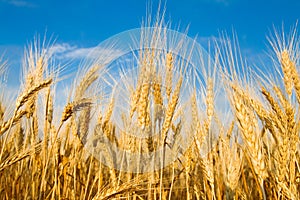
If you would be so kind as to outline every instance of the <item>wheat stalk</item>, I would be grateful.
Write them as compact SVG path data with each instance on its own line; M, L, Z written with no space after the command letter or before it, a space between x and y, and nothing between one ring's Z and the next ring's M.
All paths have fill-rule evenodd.
M8 158L0 164L0 172L4 170L6 168L22 160L36 152L41 150L41 143L40 143L33 145L34 146L30 149L24 150L23 151L18 153L13 156Z

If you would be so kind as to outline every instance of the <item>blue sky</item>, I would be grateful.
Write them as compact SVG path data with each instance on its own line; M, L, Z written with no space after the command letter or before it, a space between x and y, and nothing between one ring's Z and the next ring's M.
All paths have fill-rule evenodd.
M146 0L84 0L80 1L72 0L0 0L0 55L4 54L5 58L9 59L10 71L16 72L9 76L11 81L20 77L16 76L20 62L20 58L23 54L23 48L31 41L37 33L43 35L46 31L48 35L52 35L57 39L56 43L62 52L67 54L71 58L84 52L87 52L89 48L97 45L102 41L120 32L134 28L139 28L146 15L146 8L151 4ZM242 50L251 56L261 55L266 48L266 36L273 25L280 27L283 21L286 27L293 26L300 17L300 0L254 0L169 0L166 4L166 20L170 19L174 28L179 26L184 30L189 24L189 30L188 34L192 37L198 35L199 41L203 41L210 37L217 36L220 31L226 31L230 33L233 28L238 35ZM152 8L154 14L157 8L158 1L153 0Z

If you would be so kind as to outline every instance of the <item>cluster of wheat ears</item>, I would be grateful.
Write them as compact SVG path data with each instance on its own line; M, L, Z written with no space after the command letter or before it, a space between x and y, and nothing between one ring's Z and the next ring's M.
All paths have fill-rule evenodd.
M264 70L251 68L242 57L236 42L224 36L209 45L209 62L202 63L207 67L201 70L202 79L194 75L194 79L201 79L198 84L190 84L190 96L184 96L183 86L193 73L188 67L188 60L180 61L174 52L155 47L162 41L160 37L167 26L163 22L154 24L155 34L143 41L149 42L152 48L144 48L139 52L136 81L123 81L128 92L122 93L128 100L124 113L115 110L119 104L113 91L101 86L109 76L105 61L98 59L91 63L86 62L84 68L80 69L72 84L72 89L63 110L59 114L58 105L57 85L62 79L58 73L62 70L52 63L52 57L45 46L36 41L26 51L23 66L23 78L19 93L14 104L8 97L4 82L1 83L0 106L0 199L7 199L300 199L300 150L299 146L300 116L299 108L300 102L300 60L299 37L295 28L288 34L278 30L269 38L271 53L270 60ZM118 169L109 164L115 160L111 144L120 149L140 155L157 151L159 147L163 147L162 162L164 162L164 151L174 151L177 155L174 160L152 171L142 172ZM0 69L1 81L5 77L7 65L3 61ZM84 147L90 142L96 153L92 154ZM184 39L177 47L186 51L187 59L190 49L184 49ZM148 136L141 138L130 132L141 131ZM94 156L100 151L105 157L106 163ZM188 138L191 142L186 149L179 149ZM115 119L122 120L123 128L117 127ZM133 161L137 165L143 161L142 156ZM226 101L223 108L219 104ZM148 35L142 30L141 34Z

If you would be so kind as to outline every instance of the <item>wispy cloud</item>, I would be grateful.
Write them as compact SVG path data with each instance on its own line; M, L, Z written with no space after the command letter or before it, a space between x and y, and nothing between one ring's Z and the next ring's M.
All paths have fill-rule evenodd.
M231 4L234 0L202 0L209 3L214 3L227 6Z
M31 8L36 7L38 6L34 3L28 1L22 0L2 0L2 2L18 7L24 7Z
M61 44L56 44L52 46L48 49L48 53L55 56L56 58L60 59L64 59L69 57L68 54L69 54L77 49L77 46L73 46L67 43L59 43Z
M102 48L97 46L95 47L79 47L75 45L72 45L68 43L59 43L61 44L56 44L51 47L48 49L49 53L55 57L56 59L63 60L69 60L90 59L97 59L101 57L103 58L106 57L111 57L111 55L121 55L121 51L115 50L116 49Z

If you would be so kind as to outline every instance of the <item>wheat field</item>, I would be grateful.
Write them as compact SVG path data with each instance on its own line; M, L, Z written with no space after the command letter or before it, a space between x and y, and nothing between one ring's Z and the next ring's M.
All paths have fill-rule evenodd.
M60 74L64 69L54 64L52 56L47 51L48 47L37 39L28 47L24 56L23 69L23 76L17 97L14 101L8 97L4 79L9 61L0 63L0 138L0 199L176 199L300 199L300 145L299 141L300 123L300 42L296 26L288 32L281 30L275 30L268 38L270 50L270 60L264 70L247 63L240 52L236 37L232 39L224 34L219 41L211 41L207 55L199 55L200 66L194 66L200 74L190 69L189 61L193 47L185 45L185 39L171 40L173 44L188 60L183 60L173 51L167 48L167 39L164 30L170 26L159 19L149 30L143 24L139 44L142 50L138 52L136 68L132 75L125 74L126 67L114 71L105 67L110 60L107 55L84 64L70 84L71 89L63 109L59 109L59 84L63 79ZM117 159L120 155L116 149L136 155L135 160ZM145 158L155 152L158 160ZM145 169L152 161L155 167ZM136 137L141 133L144 137Z

